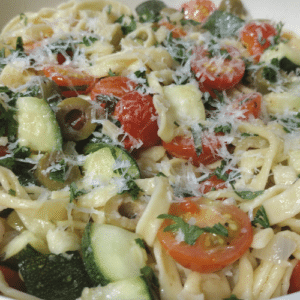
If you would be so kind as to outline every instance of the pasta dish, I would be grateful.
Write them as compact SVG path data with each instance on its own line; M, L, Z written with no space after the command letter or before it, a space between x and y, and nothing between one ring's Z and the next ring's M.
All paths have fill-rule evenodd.
M300 37L286 30L281 22L253 19L240 0L223 0L219 6L208 0L193 0L185 2L179 10L168 7L161 0L149 0L137 6L134 11L121 2L110 0L72 0L54 8L44 8L37 12L19 14L2 29L0 39L0 293L9 298L27 300L157 299L166 300L261 300L274 298L300 291L300 52Z

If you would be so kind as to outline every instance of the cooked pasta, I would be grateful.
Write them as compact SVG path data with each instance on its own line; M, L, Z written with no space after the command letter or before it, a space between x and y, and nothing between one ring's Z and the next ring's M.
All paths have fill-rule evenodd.
M240 1L222 1L219 7L208 0L197 0L184 3L181 11L168 7L161 1L151 0L141 4L133 11L123 3L109 0L70 0L53 9L43 8L38 12L21 14L10 21L3 29L0 36L0 287L1 294L14 299L79 299L83 300L104 299L220 300L224 299L265 300L299 291L300 229L300 127L299 96L300 36L285 31L282 23L251 19ZM15 284L8 279L8 271L16 280ZM197 4L205 6L203 11L197 8Z

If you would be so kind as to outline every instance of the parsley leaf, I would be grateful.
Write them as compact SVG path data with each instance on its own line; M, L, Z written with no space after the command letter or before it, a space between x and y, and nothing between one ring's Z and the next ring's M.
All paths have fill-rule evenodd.
M98 41L98 38L90 36L88 37L84 36L82 42L77 43L79 44L83 44L88 47L90 46L97 41Z
M174 221L174 223L164 228L164 232L169 231L175 232L180 230L183 232L184 236L184 240L187 244L192 245L194 245L196 241L199 237L202 234L206 232L227 237L228 235L228 230L220 223L216 224L212 227L207 227L199 228L201 227L195 225L191 225L187 223L180 217L168 214L162 214L157 217L157 218L162 219L170 219Z
M146 246L144 240L140 238L136 238L138 239L135 239L135 241L141 248L146 249Z
M23 21L24 21L24 25L27 26L28 22L28 18L24 13L20 13L20 20Z
M104 110L110 115L114 112L116 104L117 104L119 100L120 99L114 96L102 94L100 94L96 96L96 100L101 103L105 104Z
M73 200L82 195L87 193L87 191L78 189L76 183L74 182L73 181L70 185L70 203L74 201Z
M6 110L2 104L0 102L0 136L4 136L7 133L9 140L13 140L17 132L18 124L18 123L15 118L15 116L16 110L11 108L10 107Z
M133 200L135 200L137 199L140 192L144 192L143 191L136 183L133 179L128 176L124 176L128 178L126 178L125 188L120 192L117 194L121 195L125 193L129 193Z
M263 206L260 206L260 207L257 211L255 216L252 222L251 221L252 226L256 227L256 224L258 224L262 226L264 228L269 228L270 226L270 224L265 210Z
M236 295L232 294L229 298L225 298L222 300L243 300L238 298L237 299Z
M202 147L202 133L204 129L205 129L203 125L199 123L200 124L196 124L191 127L191 131L194 142L194 144L197 156L200 156L202 152L203 148Z
M57 163L53 166L52 167L49 173L49 178L52 180L59 182L65 182L66 174L69 168L66 161L63 159Z
M215 169L214 173L217 177L217 178L222 180L227 181L228 177L229 179L229 174L225 172L224 173L224 169L226 165L226 161L222 160L221 163L221 165Z
M232 124L228 123L226 124L228 125L221 125L214 128L214 132L217 133L221 132L224 133L230 133L232 129Z
M8 192L9 195L16 196L16 191L12 189L11 188Z
M124 16L126 15L122 15L114 22L116 23L120 23L121 25L121 29L124 35L126 35L133 31L137 28L137 24L133 16L130 16L130 23L128 24L124 22Z
M262 194L263 194L264 191L263 190L257 191L240 191L234 190L235 193L240 197L245 200L252 200L254 199L258 196Z

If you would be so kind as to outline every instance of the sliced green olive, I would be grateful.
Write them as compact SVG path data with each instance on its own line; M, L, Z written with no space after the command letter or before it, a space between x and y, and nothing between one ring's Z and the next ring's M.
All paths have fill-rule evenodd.
M92 105L87 101L81 98L77 97L68 98L59 103L57 107L56 117L61 129L62 134L64 139L72 141L78 141L83 140L89 137L96 128L96 123L92 123Z
M218 9L232 14L244 20L249 16L248 12L244 6L241 0L222 0L220 4Z
M61 99L61 96L59 86L52 80L46 77L40 77L40 83L39 81L40 87L40 95L37 96L46 100L47 100L48 103L50 103L50 105L54 103L58 103L56 102Z
M81 173L79 167L71 164L64 153L60 151L55 151L44 154L37 164L37 168L35 171L35 176L40 184L44 186L50 190L58 190L63 188L68 185L77 180L81 177Z

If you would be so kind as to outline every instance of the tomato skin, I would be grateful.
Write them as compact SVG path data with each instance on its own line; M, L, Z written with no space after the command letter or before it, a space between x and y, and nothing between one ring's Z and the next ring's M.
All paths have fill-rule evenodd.
M221 158L215 153L213 153L211 148L216 149L221 148L221 143L216 135L208 136L208 134L204 140L208 143L202 142L202 153L198 156L196 152L194 142L192 138L181 136L176 136L172 141L167 143L163 141L163 146L169 154L175 157L182 158L187 160L191 159L193 165L198 166L202 163L203 165L207 165L217 161Z
M15 271L6 266L0 265L0 270L2 273L5 279L5 280L9 286L20 291L26 292L25 284L21 279L17 271Z
M298 262L294 268L290 279L290 284L288 292L289 294L294 293L300 291L300 261L298 261Z
M277 31L274 26L266 22L250 22L244 26L240 33L240 37L241 41L246 48L250 55L253 56L255 62L259 62L261 56L264 51L272 45L272 39L277 35Z
M5 156L7 153L8 155L8 147L6 146L0 146L0 157Z
M126 94L127 93L134 90L136 88L137 84L133 81L126 77L122 76L109 76L111 77L106 77L97 82L93 88L91 92L91 98L94 102L95 101L97 100L97 96L101 94L105 95L114 96L120 98Z
M158 25L166 27L169 31L170 29L173 38L178 38L186 36L187 34L183 29L176 26L175 25L168 22L162 22Z
M244 61L240 57L240 52L235 48L231 46L227 46L222 48L222 50L226 50L229 56L229 58L219 55L215 55L212 57L207 49L202 46L196 46L193 51L194 57L191 63L191 68L195 75L199 83L200 90L203 92L211 91L215 90L222 91L232 88L241 81L244 75L245 71L245 65Z
M182 4L181 8L183 9L184 13L184 18L187 19L191 19L198 22L205 22L205 21L210 14L218 8L216 6L212 1L208 0L193 0Z
M49 66L45 67L43 71L45 76L52 79L57 85L61 87L62 91L61 92L64 97L75 97L81 94L88 94L96 83L96 78L89 75L82 71L69 67L55 65L53 66Z
M224 189L227 187L225 181L219 178L215 175L212 176L206 180L200 183L200 186L199 191L203 194L205 194L213 190L214 189L218 190L220 189Z
M58 54L57 52L57 61L59 65L61 65L67 60L64 54L63 54L59 52ZM66 55L70 57L71 60L73 57L73 51L69 50L67 50L66 53Z
M203 233L196 241L194 245L190 245L184 242L178 242L175 237L174 233L168 231L164 232L164 228L172 224L173 220L165 219L157 234L159 240L163 247L172 258L184 267L196 272L205 273L209 273L221 270L228 265L234 262L244 254L251 245L253 237L253 232L250 220L247 214L235 206L214 202L212 206L212 211L217 213L215 215L207 214L207 206L205 198L192 197L183 199L186 202L197 202L199 209L198 213L192 212L178 208L178 203L172 203L170 207L169 214L182 217L184 219L196 218L196 222L201 222L198 226L202 227L207 226L213 226L212 221L215 225L213 218L219 219L222 216L229 214L238 227L237 231L229 234L232 235L229 240L225 240L224 244L213 245L212 247L207 247L205 241L207 234Z
M121 97L119 101L116 105L113 115L121 124L124 131L130 135L135 139L142 142L142 148L147 148L156 145L161 141L157 134L158 130L158 126L156 118L156 111L153 102L152 96L147 94L142 94L137 91L133 91L128 93ZM126 139L124 145L127 150L131 150L134 146L130 139Z
M237 109L242 110L244 111L243 115L244 116L239 119L244 120L248 120L252 116L255 118L259 118L261 111L262 96L261 94L257 92L252 92L254 93L244 94L242 95L235 100L233 104L233 109Z

